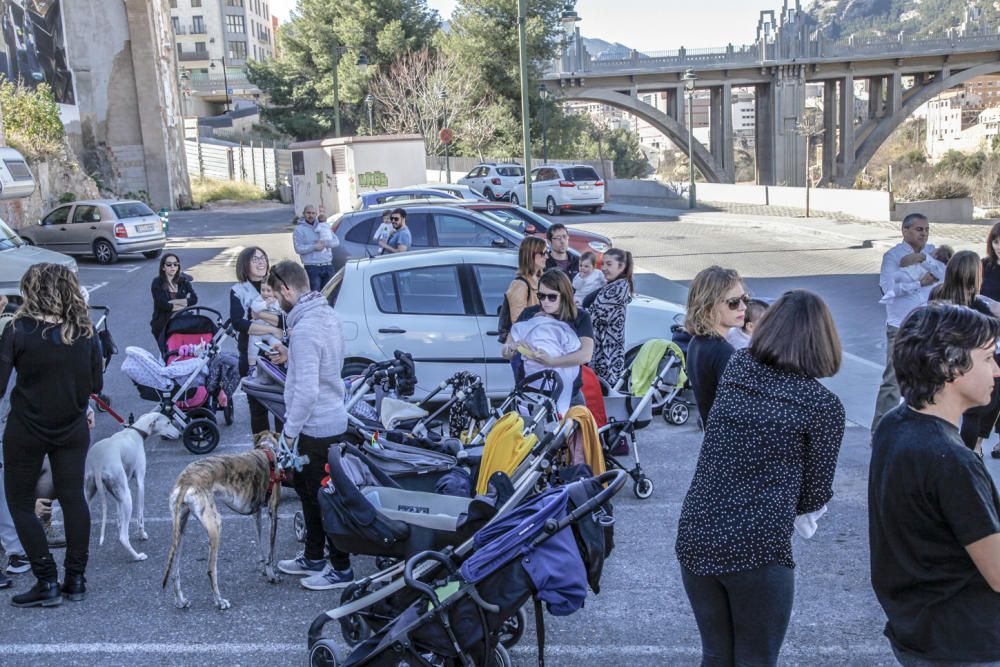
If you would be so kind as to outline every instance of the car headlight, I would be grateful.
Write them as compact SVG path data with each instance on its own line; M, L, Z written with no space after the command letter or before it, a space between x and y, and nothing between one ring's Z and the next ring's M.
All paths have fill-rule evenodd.
M606 243L599 241L592 241L588 243L589 247L596 252L603 253L609 249L610 245Z

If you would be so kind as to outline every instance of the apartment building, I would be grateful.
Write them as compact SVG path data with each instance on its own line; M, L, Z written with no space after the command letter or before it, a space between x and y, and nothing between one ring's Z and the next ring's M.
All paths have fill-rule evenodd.
M260 92L248 83L246 75L246 64L248 60L261 61L274 57L274 21L270 11L268 0L170 0L171 20L174 32L177 57L181 72L181 85L185 100L185 115L209 115L232 107L233 96L252 97Z
M968 150L970 140L978 142L979 138L971 139L967 131L973 126L978 124L979 116L983 109L983 101L981 97L964 89L955 89L940 95L927 103L926 130L926 150L931 159L938 159L950 150Z

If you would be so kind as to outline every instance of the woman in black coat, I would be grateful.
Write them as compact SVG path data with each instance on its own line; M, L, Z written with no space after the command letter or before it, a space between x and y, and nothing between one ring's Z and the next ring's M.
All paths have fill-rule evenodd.
M151 291L154 307L153 315L150 324L152 334L158 342L162 332L173 313L184 308L197 304L198 298L192 286L190 278L186 274L182 273L180 259L174 254L167 253L162 256L160 263L158 276L152 280Z

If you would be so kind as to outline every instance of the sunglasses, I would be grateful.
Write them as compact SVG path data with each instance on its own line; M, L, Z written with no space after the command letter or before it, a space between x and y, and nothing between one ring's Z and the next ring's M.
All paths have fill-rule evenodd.
M547 301L555 303L559 298L561 296L557 293L545 293L538 290L537 295L540 302Z
M546 249L547 250L537 252L536 255L541 255L547 257L549 257L551 254L550 250Z
M751 297L748 294L724 300L729 309L734 311L738 310L741 303L745 306L749 306L751 302Z
M290 289L285 281L279 274L275 267L271 267L269 271L269 276L267 282L271 283L270 277L272 277L279 282L286 290Z
M177 262L165 262L163 267L178 267L181 265Z
M390 218L390 222L397 222L401 220L401 218L397 216L391 216Z

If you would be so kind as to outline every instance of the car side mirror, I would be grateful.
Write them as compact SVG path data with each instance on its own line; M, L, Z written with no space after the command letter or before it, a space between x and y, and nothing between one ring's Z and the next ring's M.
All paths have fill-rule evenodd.
M492 247L499 248L506 248L508 244L504 238L496 238L491 242Z
M525 226L525 233L528 234L534 234L537 232L537 228L532 224L529 224Z

